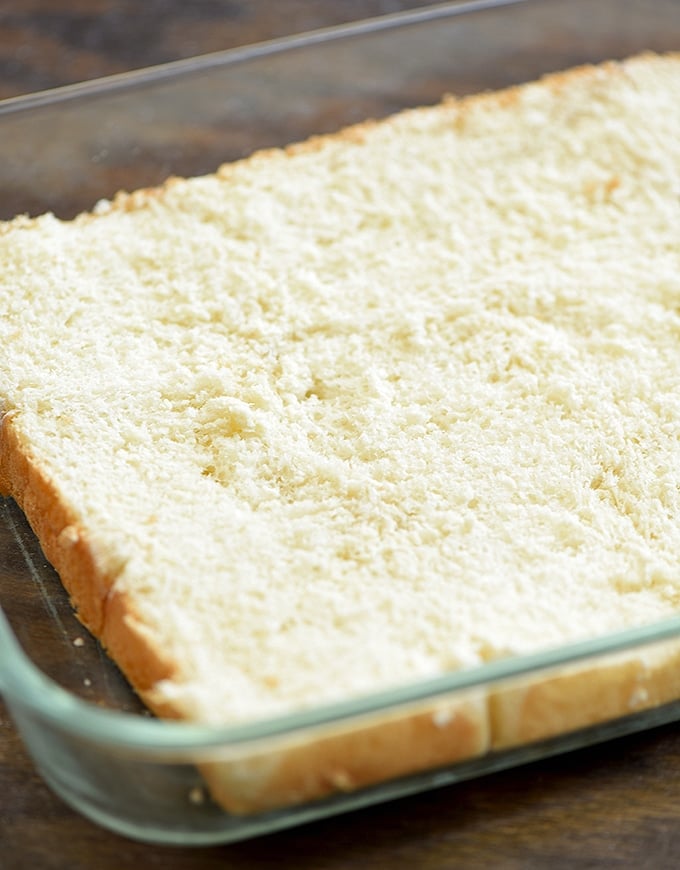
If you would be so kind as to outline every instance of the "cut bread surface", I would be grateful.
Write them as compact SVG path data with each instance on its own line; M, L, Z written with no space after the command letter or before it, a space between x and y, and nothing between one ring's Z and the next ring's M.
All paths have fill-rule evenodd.
M649 56L573 71L508 91L419 109L281 151L266 152L198 179L174 179L160 189L124 194L73 221L17 218L0 231L0 397L3 415L0 485L22 505L81 613L152 708L163 714L213 723L242 722L344 699L490 661L601 635L675 614L680 604L680 488L680 58ZM491 715L480 698L463 716L477 753L488 747Z

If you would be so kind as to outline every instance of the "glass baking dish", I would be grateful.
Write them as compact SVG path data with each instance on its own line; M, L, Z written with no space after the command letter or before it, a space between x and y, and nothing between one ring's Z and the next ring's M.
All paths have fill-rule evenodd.
M157 721L149 716L118 671L73 615L66 595L19 509L10 499L0 501L0 689L28 749L49 785L68 803L101 824L133 838L156 843L205 844L232 841L461 780L680 718L680 617L520 658L514 658L294 715L228 728ZM578 64L623 57L645 50L680 50L680 2L657 0L652 14L646 0L482 0L440 5L0 102L0 218L51 211L66 219L123 189L153 186L171 175L199 175L260 148L282 145L406 107L437 102L446 92L460 95L517 83ZM382 768L356 784L338 776L318 799L245 814L229 813L214 800L210 788L223 776L246 783L250 771L291 758L302 766L311 746L369 761L379 734ZM530 702L537 707L534 729L471 746L451 725L471 719L491 697L491 717ZM420 755L402 751L414 722L420 731Z

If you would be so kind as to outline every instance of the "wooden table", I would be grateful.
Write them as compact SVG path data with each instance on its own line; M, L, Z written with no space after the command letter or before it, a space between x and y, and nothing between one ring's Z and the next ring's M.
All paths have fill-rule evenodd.
M0 704L0 866L1 870L160 867L301 868L441 868L448 867L557 868L590 867L672 868L680 865L680 727L670 726L475 781L232 846L187 850L153 847L126 840L102 830L70 810L46 788L29 761L4 707ZM0 98L380 13L426 4L402 0L282 0L278 2L225 0L156 0L146 3L122 0L4 0L0 8Z

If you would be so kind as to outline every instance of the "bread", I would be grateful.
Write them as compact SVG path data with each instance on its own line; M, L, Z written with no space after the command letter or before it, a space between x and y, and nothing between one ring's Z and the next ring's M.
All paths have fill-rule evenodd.
M72 221L19 217L0 228L0 489L19 502L85 623L107 648L146 703L159 715L209 723L244 723L310 708L657 620L676 612L680 601L680 241L680 56L648 56L574 70L503 92L444 102L222 167L216 174L117 196ZM232 811L252 811L315 797L544 736L680 696L675 648L667 653L629 653L609 666L589 665L522 689L485 690L300 740L268 753L205 768L216 797ZM600 708L604 685L612 701Z

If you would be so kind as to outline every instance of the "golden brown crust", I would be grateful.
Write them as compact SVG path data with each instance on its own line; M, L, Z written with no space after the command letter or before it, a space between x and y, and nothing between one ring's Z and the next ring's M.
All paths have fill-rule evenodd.
M433 769L484 754L488 749L487 707L484 691L478 690L454 701L431 703L418 709L379 717L364 724L351 724L345 731L282 742L280 746L264 753L221 765L202 765L202 771L214 797L231 812L242 814L264 811L323 798L335 793L352 791L408 774Z
M112 579L101 574L97 566L97 560L88 543L87 538L80 528L73 512L65 502L49 476L34 459L29 446L24 444L15 423L15 413L8 413L0 420L0 491L14 498L22 509L37 537L47 558L61 576L77 608L79 616L85 625L97 636L101 633L104 615L104 602Z
M533 675L490 695L491 749L505 749L546 739L650 709L680 699L680 646L676 640L654 649L627 652L608 657L593 664L577 665L541 676Z
M142 620L137 615L133 601L128 594L113 588L107 597L105 605L105 617L100 638L101 642L123 671L136 690L157 714L166 718L177 718L178 714L171 708L167 706L149 702L148 693L158 681L172 678L176 670L175 664L160 652L147 631Z

